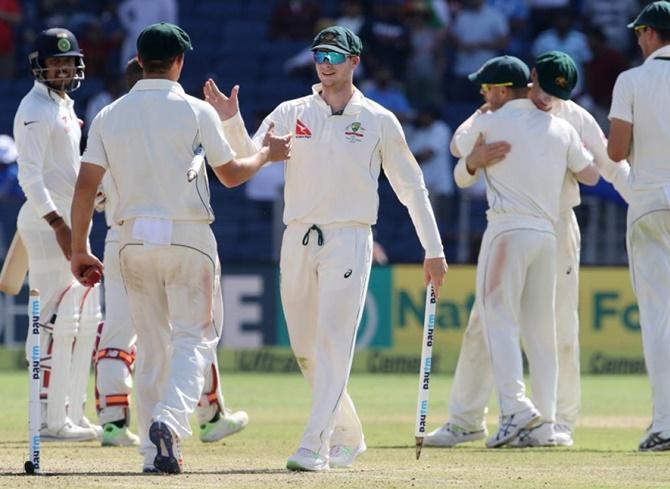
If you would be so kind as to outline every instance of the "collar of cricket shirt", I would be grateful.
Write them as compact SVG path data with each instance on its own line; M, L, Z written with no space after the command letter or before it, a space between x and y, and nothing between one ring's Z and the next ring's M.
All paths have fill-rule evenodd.
M351 98L343 110L342 115L353 115L361 112L363 105L364 95L354 86L354 92ZM322 90L322 84L319 83L312 86L312 91L317 104L321 107L330 111L330 107L321 96L320 93Z
M50 88L45 84L41 82L35 81L34 84L34 90L42 97L46 99L50 100L59 105L73 106L74 102L66 92L64 97L61 97L58 95L56 90Z
M649 62L655 58L662 57L666 57L670 56L670 45L664 45L652 53L645 59L644 63L645 63Z
M158 90L168 90L184 94L185 93L181 85L177 82L162 78L152 78L148 79L142 79L137 82L130 91Z
M504 104L504 108L527 109L536 109L536 107L530 99L526 98L522 98L518 99L514 99L509 101Z

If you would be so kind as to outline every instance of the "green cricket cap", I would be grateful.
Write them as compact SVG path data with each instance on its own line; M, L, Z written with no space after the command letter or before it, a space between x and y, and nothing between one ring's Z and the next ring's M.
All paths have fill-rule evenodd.
M640 13L635 20L627 25L628 28L635 28L639 26L646 26L661 29L670 29L670 2L666 1L656 1L646 6Z
M530 71L527 65L517 57L505 55L493 58L487 61L478 71L468 75L468 79L472 82L478 85L487 84L504 84L516 88L526 87L529 83Z
M535 61L535 67L537 74L539 84L543 91L551 95L559 98L565 100L569 99L578 79L577 67L574 61L568 54L558 51L549 51L537 57Z
M349 55L360 55L363 48L362 43L359 37L349 29L341 26L331 26L320 31L315 37L312 43L311 50L326 49Z
M145 60L165 60L176 56L188 50L193 49L189 35L182 29L176 25L169 23L161 22L146 27L140 34L137 40L137 49L139 57Z

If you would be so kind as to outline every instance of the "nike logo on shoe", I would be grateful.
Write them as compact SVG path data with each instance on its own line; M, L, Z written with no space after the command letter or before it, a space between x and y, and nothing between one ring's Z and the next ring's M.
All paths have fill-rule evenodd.
M34 123L38 122L40 121L34 120L32 121L25 121L23 122L24 126L27 126Z

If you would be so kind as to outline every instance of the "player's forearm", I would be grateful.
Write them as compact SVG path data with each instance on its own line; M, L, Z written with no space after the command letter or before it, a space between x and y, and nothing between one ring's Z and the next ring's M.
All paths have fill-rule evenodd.
M425 252L425 258L429 259L445 256L439 232L431 206L425 189L416 189L410 193L406 193L398 196L401 201L407 208L411 219L420 242Z
M93 210L95 195L95 189L92 193L89 189L84 189L76 187L71 209L72 237L71 249L73 253L86 253L88 250L88 238Z
M467 158L460 158L457 164L454 169L454 180L456 184L459 188L465 188L469 187L473 185L478 181L479 175L476 171L476 169L471 171L467 164Z
M41 172L32 174L32 177L28 176L19 166L19 182L29 204L39 216L45 216L51 212L58 211L49 191L45 186Z
M223 165L214 168L214 171L218 178L226 187L230 188L238 186L244 183L252 177L262 168L264 164L268 162L269 152L269 147L265 147L251 156L243 158L237 158Z
M477 117L483 113L479 108L474 113L459 126L454 133L450 145L450 150L453 156L460 158L464 156L461 152L458 146L457 142L461 135L469 130L473 124Z
M241 157L246 157L254 155L259 149L259 147L249 135L247 131L239 111L234 116L222 122L225 137L237 155Z

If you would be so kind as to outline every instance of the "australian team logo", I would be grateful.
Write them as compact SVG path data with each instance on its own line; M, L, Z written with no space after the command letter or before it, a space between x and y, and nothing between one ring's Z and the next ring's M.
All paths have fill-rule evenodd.
M360 122L354 122L345 128L345 135L347 140L352 143L359 142L363 140L365 129Z

